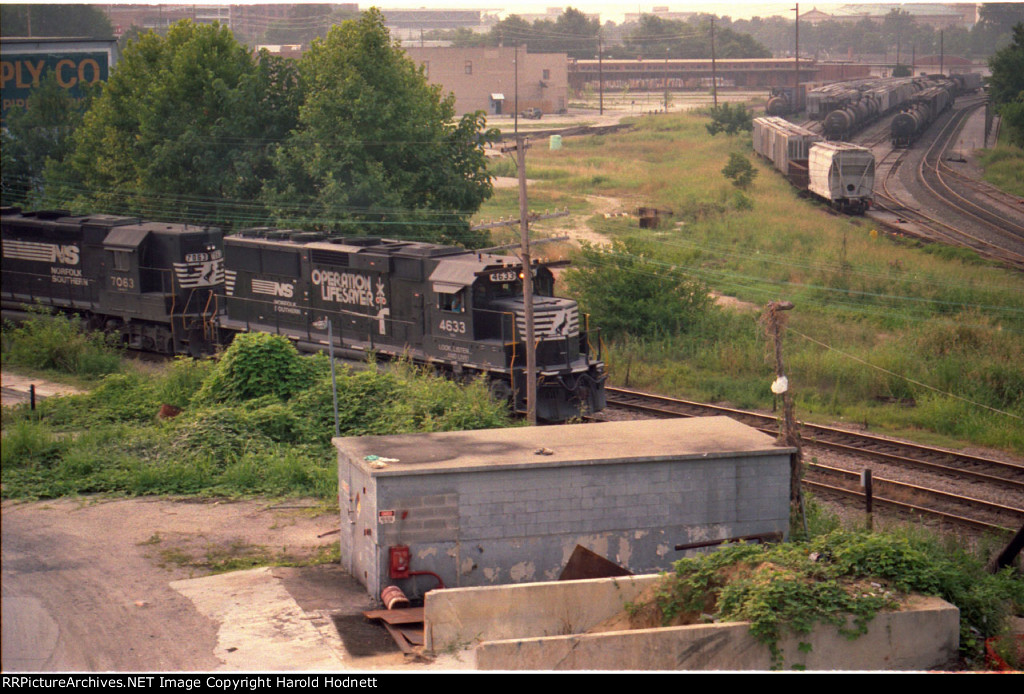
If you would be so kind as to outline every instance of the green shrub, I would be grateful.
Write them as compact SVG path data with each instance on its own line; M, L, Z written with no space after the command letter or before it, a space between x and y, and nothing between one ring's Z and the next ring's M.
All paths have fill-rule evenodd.
M323 360L302 357L291 342L284 336L265 333L244 333L235 337L211 375L203 384L196 396L199 402L238 402L267 395L272 395L286 399L308 387L315 378L318 362L323 366Z
M623 336L648 337L676 334L685 331L705 318L712 307L706 286L699 280L687 275L678 268L648 256L640 243L628 240L613 242L611 248L583 243L574 267L566 272L564 278L571 291L607 337Z
M716 621L751 621L751 634L771 650L776 668L799 658L798 654L783 654L777 645L784 633L807 634L818 624L832 624L851 639L860 636L879 610L896 607L898 596L909 593L937 596L959 607L961 622L961 655L969 661L980 660L983 639L1004 632L1008 615L1024 608L1024 581L1011 570L995 575L985 573L983 557L942 539L912 531L879 533L853 532L839 529L799 542L770 545L730 545L712 553L678 560L656 600L665 625L686 612L710 613Z
M2 364L87 377L95 377L116 372L120 369L121 357L116 338L99 333L86 333L78 316L69 317L52 314L43 309L30 309L30 316L19 325L5 321L3 326L2 351Z

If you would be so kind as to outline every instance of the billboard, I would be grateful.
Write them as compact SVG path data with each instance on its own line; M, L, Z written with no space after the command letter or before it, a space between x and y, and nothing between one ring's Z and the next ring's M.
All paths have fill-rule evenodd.
M53 73L59 86L68 90L74 98L82 98L81 86L107 80L115 58L116 44L112 41L75 40L71 42L62 42L38 40L32 42L3 40L0 56L0 97L2 101L2 115L5 121L10 108L24 109L27 101L32 92L48 74Z

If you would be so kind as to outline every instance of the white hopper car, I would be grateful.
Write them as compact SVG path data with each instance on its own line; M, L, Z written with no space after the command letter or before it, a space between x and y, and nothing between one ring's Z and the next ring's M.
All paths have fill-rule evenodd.
M869 149L848 143L838 142L821 142L812 146L809 153L808 168L809 179L808 190L813 194L830 202L833 207L849 213L861 214L872 204L875 175L875 157Z
M808 191L840 210L851 213L862 213L870 206L873 196L875 165L873 154L865 148L846 143L822 141L821 135L777 117L754 118L752 135L755 152L772 163L774 167L800 189Z

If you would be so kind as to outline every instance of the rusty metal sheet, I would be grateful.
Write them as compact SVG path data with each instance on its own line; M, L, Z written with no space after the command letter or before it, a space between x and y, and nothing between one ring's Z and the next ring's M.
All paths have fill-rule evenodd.
M620 576L629 576L634 574L620 566L584 547L577 545L558 579L561 580L574 580L596 578L604 578Z

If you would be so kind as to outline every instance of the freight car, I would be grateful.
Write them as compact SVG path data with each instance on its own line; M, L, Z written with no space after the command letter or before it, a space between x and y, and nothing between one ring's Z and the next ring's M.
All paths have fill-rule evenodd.
M807 85L802 84L795 87L777 87L771 88L765 111L768 116L783 116L798 113L806 109L806 103Z
M824 142L813 145L810 150L808 164L809 180L808 191L827 201L834 207L842 211L855 214L862 214L872 205L875 170L875 161L873 153L868 149L853 144L841 142Z
M930 87L916 94L911 103L893 118L890 127L891 142L894 147L910 147L927 129L936 118L951 107L955 98L956 83L951 81L946 83Z
M521 263L509 257L425 243L374 238L327 239L315 233L259 229L224 238L219 230L105 215L73 216L59 212L22 213L14 207L2 212L3 274L2 303L4 310L20 310L27 304L39 304L84 315L90 327L112 331L134 348L170 354L208 354L240 331L260 331L285 335L304 351L328 351L330 335L337 353L362 359L370 352L387 357L405 356L453 377L487 377L496 396L509 399L517 411L525 411L525 307ZM604 365L600 357L596 330L590 330L574 301L553 297L553 272L543 263L530 267L536 292L533 304L537 361L537 417L548 421L560 421L605 407Z
M874 171L874 157L870 150L846 143L823 142L820 135L779 118L754 118L752 134L755 152L767 160L796 186L826 201L835 208L848 213L863 213L871 204L873 197Z

